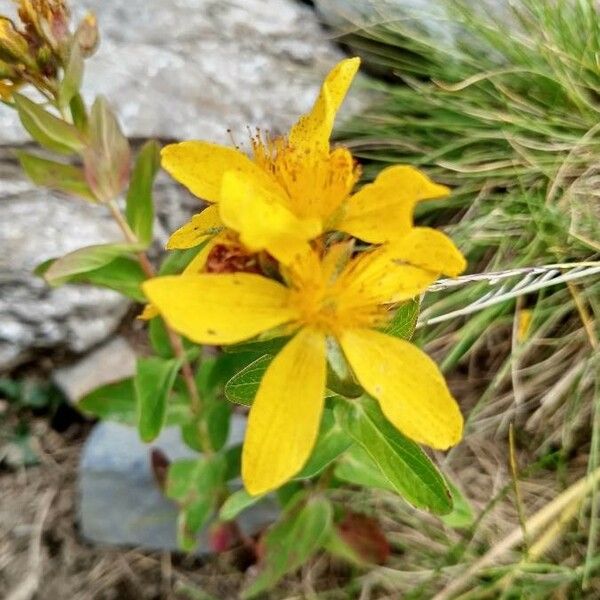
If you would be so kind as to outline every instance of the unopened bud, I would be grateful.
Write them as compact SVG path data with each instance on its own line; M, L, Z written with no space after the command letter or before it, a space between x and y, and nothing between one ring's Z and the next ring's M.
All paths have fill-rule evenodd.
M241 540L238 525L233 521L227 522L218 522L211 527L209 533L209 541L211 549L217 553L225 552L240 544Z
M17 89L17 85L10 82L0 81L0 100L5 101L10 101L12 97L13 92Z
M79 44L83 57L87 58L96 52L99 42L99 34L96 16L92 13L88 13L80 23L75 33L75 41Z
M0 59L8 63L23 63L29 65L33 62L29 54L29 47L27 42L23 36L15 28L11 20L4 17L0 17Z

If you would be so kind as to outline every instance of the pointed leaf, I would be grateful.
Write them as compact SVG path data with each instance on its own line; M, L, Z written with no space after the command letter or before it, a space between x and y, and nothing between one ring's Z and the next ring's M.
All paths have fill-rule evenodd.
M15 93L13 96L20 119L24 127L39 144L53 151L64 154L71 154L83 150L84 144L76 127L47 112L44 108L23 95Z
M127 196L126 215L128 223L140 242L150 244L152 240L154 209L152 195L153 182L160 165L160 145L154 141L148 141L139 152L132 176Z
M337 463L334 472L335 477L348 483L361 486L367 488L376 488L396 492L396 489L382 473L377 465L360 445L353 445L344 454Z
M71 279L72 277L81 275L105 266L116 258L140 250L139 246L128 244L100 244L79 249L55 260L46 270L43 277L52 285L59 285Z
M452 509L452 497L443 477L429 458L418 445L405 437L386 420L377 403L372 398L364 397L359 400L348 402L339 402L336 407L336 416L345 430L366 452L377 465L380 471L400 495L416 507L426 509L437 514L448 514Z
M261 500L262 496L252 496L244 489L240 489L229 496L222 506L219 512L219 518L224 521L228 521L236 519L241 512L252 505Z
M419 313L420 305L419 301L413 299L404 303L398 308L390 321L383 330L386 334L406 340L410 340L414 334Z
M68 62L65 67L64 75L60 85L58 97L61 108L67 108L74 96L78 94L82 84L84 67L84 62L81 50L79 44L71 44Z
M78 402L77 407L81 410L103 420L113 421L131 425L136 424L137 416L133 378L129 378L117 382L108 384L96 389L85 396Z
M88 123L88 132L89 142L84 153L84 163L87 182L97 198L102 201L108 201L116 198L122 191L126 185L129 177L131 153L128 140L123 134L115 116L104 98L98 97L94 103L91 110Z
M294 479L306 479L311 478L319 474L337 458L351 446L352 440L336 421L331 410L325 410L322 419L318 438L309 460L302 470Z
M229 380L225 387L225 392L227 399L231 402L247 406L251 406L258 390L261 380L269 365L273 359L273 355L264 355L253 362L239 372Z
M225 463L222 456L214 455L209 458L189 459L178 460L170 464L167 476L166 495L180 505L177 536L179 545L186 551L191 551L197 543L197 534L206 524L212 515L224 481Z
M87 184L83 171L78 167L49 160L21 151L17 151L16 154L23 169L32 182L39 186L46 187L54 189L89 200L96 201L93 193Z
M172 388L181 363L179 360L165 360L155 357L137 359L137 370L134 382L138 411L138 429L141 439L146 442L154 440L159 434L165 422L168 398Z
M141 289L141 283L146 279L146 275L137 260L124 256L116 258L106 265L94 270L72 277L69 281L86 283L114 290L138 302L145 302L146 299Z
M454 505L452 512L446 515L443 515L439 518L448 526L454 528L467 528L473 525L475 521L475 517L473 509L469 501L456 485L446 477L446 480L451 491Z

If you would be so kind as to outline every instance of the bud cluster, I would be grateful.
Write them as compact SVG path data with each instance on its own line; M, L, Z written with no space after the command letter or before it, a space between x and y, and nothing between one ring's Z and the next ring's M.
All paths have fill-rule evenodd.
M16 0L18 4L18 20L15 21L5 16L0 16L0 99L6 102L10 101L14 92L20 87L29 83L44 93L55 96L57 92L60 72L66 69L75 51L84 59L93 53L98 43L98 33L96 19L93 14L86 15L78 25L75 31L71 31L71 13L64 0Z

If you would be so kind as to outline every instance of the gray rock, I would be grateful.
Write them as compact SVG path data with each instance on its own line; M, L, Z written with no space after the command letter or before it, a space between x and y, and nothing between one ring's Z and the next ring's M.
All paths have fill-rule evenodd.
M82 14L84 8L96 12L101 33L101 43L98 53L88 61L84 85L85 96L89 99L101 93L113 103L129 136L144 138L201 138L228 143L227 127L231 128L240 142L247 137L246 126L277 130L286 129L298 115L311 105L322 76L342 55L325 36L312 9L294 0L152 0L90 0L77 6L77 13ZM20 142L25 139L22 129L12 112L4 110L0 112L0 144ZM0 0L0 9L12 9L10 0Z
M53 379L69 401L75 404L85 395L101 386L133 376L136 369L136 354L126 340L121 337L116 337L89 353L83 358L74 364L54 370Z
M139 138L201 138L229 144L228 126L238 142L244 142L249 135L245 127L285 130L313 101L323 75L342 55L323 34L314 11L294 0L175 0L167 3L162 0L92 0L74 6L80 16L86 8L97 12L102 40L98 53L88 62L83 93L89 99L102 92L114 106L128 136ZM110 221L106 210L35 188L20 175L13 159L1 147L25 143L28 139L14 111L0 107L0 249L0 370L7 369L39 353L59 348L82 353L110 336L127 310L128 303L111 291L78 286L50 289L30 272L40 262L89 244L122 240L122 235ZM162 173L157 181L157 247L162 247L171 232L180 226L200 204ZM356 90L345 107L347 111L355 110L364 103ZM0 0L0 13L13 14L15 6L11 0Z
M361 0L314 0L317 11L324 23L342 33L351 33L359 29L372 27L379 24L390 27L394 32L409 31L435 41L435 46L443 50L452 51L470 41L477 47L477 41L469 40L464 28L458 25L456 19L452 19L453 3L448 0L372 0L368 2ZM463 0L465 5L477 14L488 18L490 22L515 33L521 27L511 10L512 5L519 6L521 0L481 0L475 4Z
M181 440L178 428L166 428L152 445L147 445L141 442L135 429L120 424L105 422L96 426L85 444L80 465L79 486L80 490L79 519L83 536L90 541L102 544L133 546L140 546L146 549L177 550L176 529L177 509L174 503L167 499L158 488L152 475L149 457L150 447L160 448L170 460L198 457L196 453L185 446ZM279 514L274 502L266 498L244 512L239 520L239 524L246 534L252 534L275 520ZM237 416L233 418L228 444L235 445L242 441L245 429L245 418ZM205 531L200 537L198 553L210 552Z
M32 187L20 174L16 165L3 161L0 153L2 185L0 192L0 328L0 370L7 369L35 355L60 347L81 354L103 340L117 328L128 308L129 302L113 291L79 285L51 288L40 278L32 274L33 269L41 262L87 245L123 239L112 221L94 206Z

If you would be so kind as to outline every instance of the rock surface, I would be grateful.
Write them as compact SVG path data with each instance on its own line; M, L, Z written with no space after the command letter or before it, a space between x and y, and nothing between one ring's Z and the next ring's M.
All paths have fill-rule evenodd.
M102 42L97 54L88 61L84 83L85 97L104 94L117 110L127 135L140 138L158 137L164 139L204 138L220 142L229 142L227 127L231 128L241 142L247 135L246 126L278 130L288 127L298 115L311 105L322 77L342 55L326 37L312 8L294 0L177 0L167 2L160 0L88 0L77 4L77 14L89 9L97 13ZM13 114L3 109L0 113L0 143L23 141L25 135ZM0 0L0 10L11 6L10 0Z
M115 423L105 422L96 426L85 445L80 466L80 491L79 520L83 536L90 541L98 543L143 547L147 549L177 550L176 529L177 509L174 503L164 497L155 482L150 468L149 451L151 447L160 448L170 460L196 457L196 453L186 447L181 440L178 428L166 428L152 446L140 442L136 429ZM254 533L277 518L278 511L274 502L265 499L243 513L239 521L241 528L248 534ZM239 417L233 419L228 445L235 445L242 441L245 428L245 419ZM210 552L205 534L200 536L199 553Z
M31 272L39 263L86 245L119 240L121 235L115 225L93 206L54 194L46 190L34 189L20 174L17 165L8 161L6 153L0 153L0 175L2 182L0 189L0 262L0 370L9 368L33 356L58 347L77 353L85 352L113 332L128 309L129 302L118 294L108 290L79 285L51 288Z
M53 379L71 403L76 404L83 396L104 385L111 383L133 376L136 369L136 354L127 341L121 337L115 337L88 354L77 363L54 370Z
M316 9L324 22L339 33L350 33L357 29L370 27L379 24L387 24L393 29L406 28L419 34L424 34L435 41L436 46L448 50L457 50L465 44L465 30L449 19L453 4L445 0L371 0L367 2L363 0L315 0ZM481 0L476 3L465 3L469 8L486 17L492 22L499 23L514 31L519 28L518 20L511 11L511 5L519 6L519 0Z
M87 64L83 94L89 99L102 92L114 106L129 136L144 139L203 138L229 144L228 127L240 143L248 137L246 126L278 130L286 129L313 101L323 74L342 56L323 32L313 9L294 0L175 0L167 3L162 0L90 0L74 5L80 15L86 8L97 12L102 41L98 52ZM129 303L110 291L78 286L50 289L30 271L40 262L89 244L121 240L121 234L108 219L106 210L35 188L23 178L8 149L29 140L12 110L0 106L0 295L0 372L56 347L82 353L112 335L126 311ZM161 173L156 188L158 211L156 237L160 245L199 205L184 190ZM345 109L351 112L363 103L355 91ZM0 0L0 13L11 14L15 9L11 0Z

